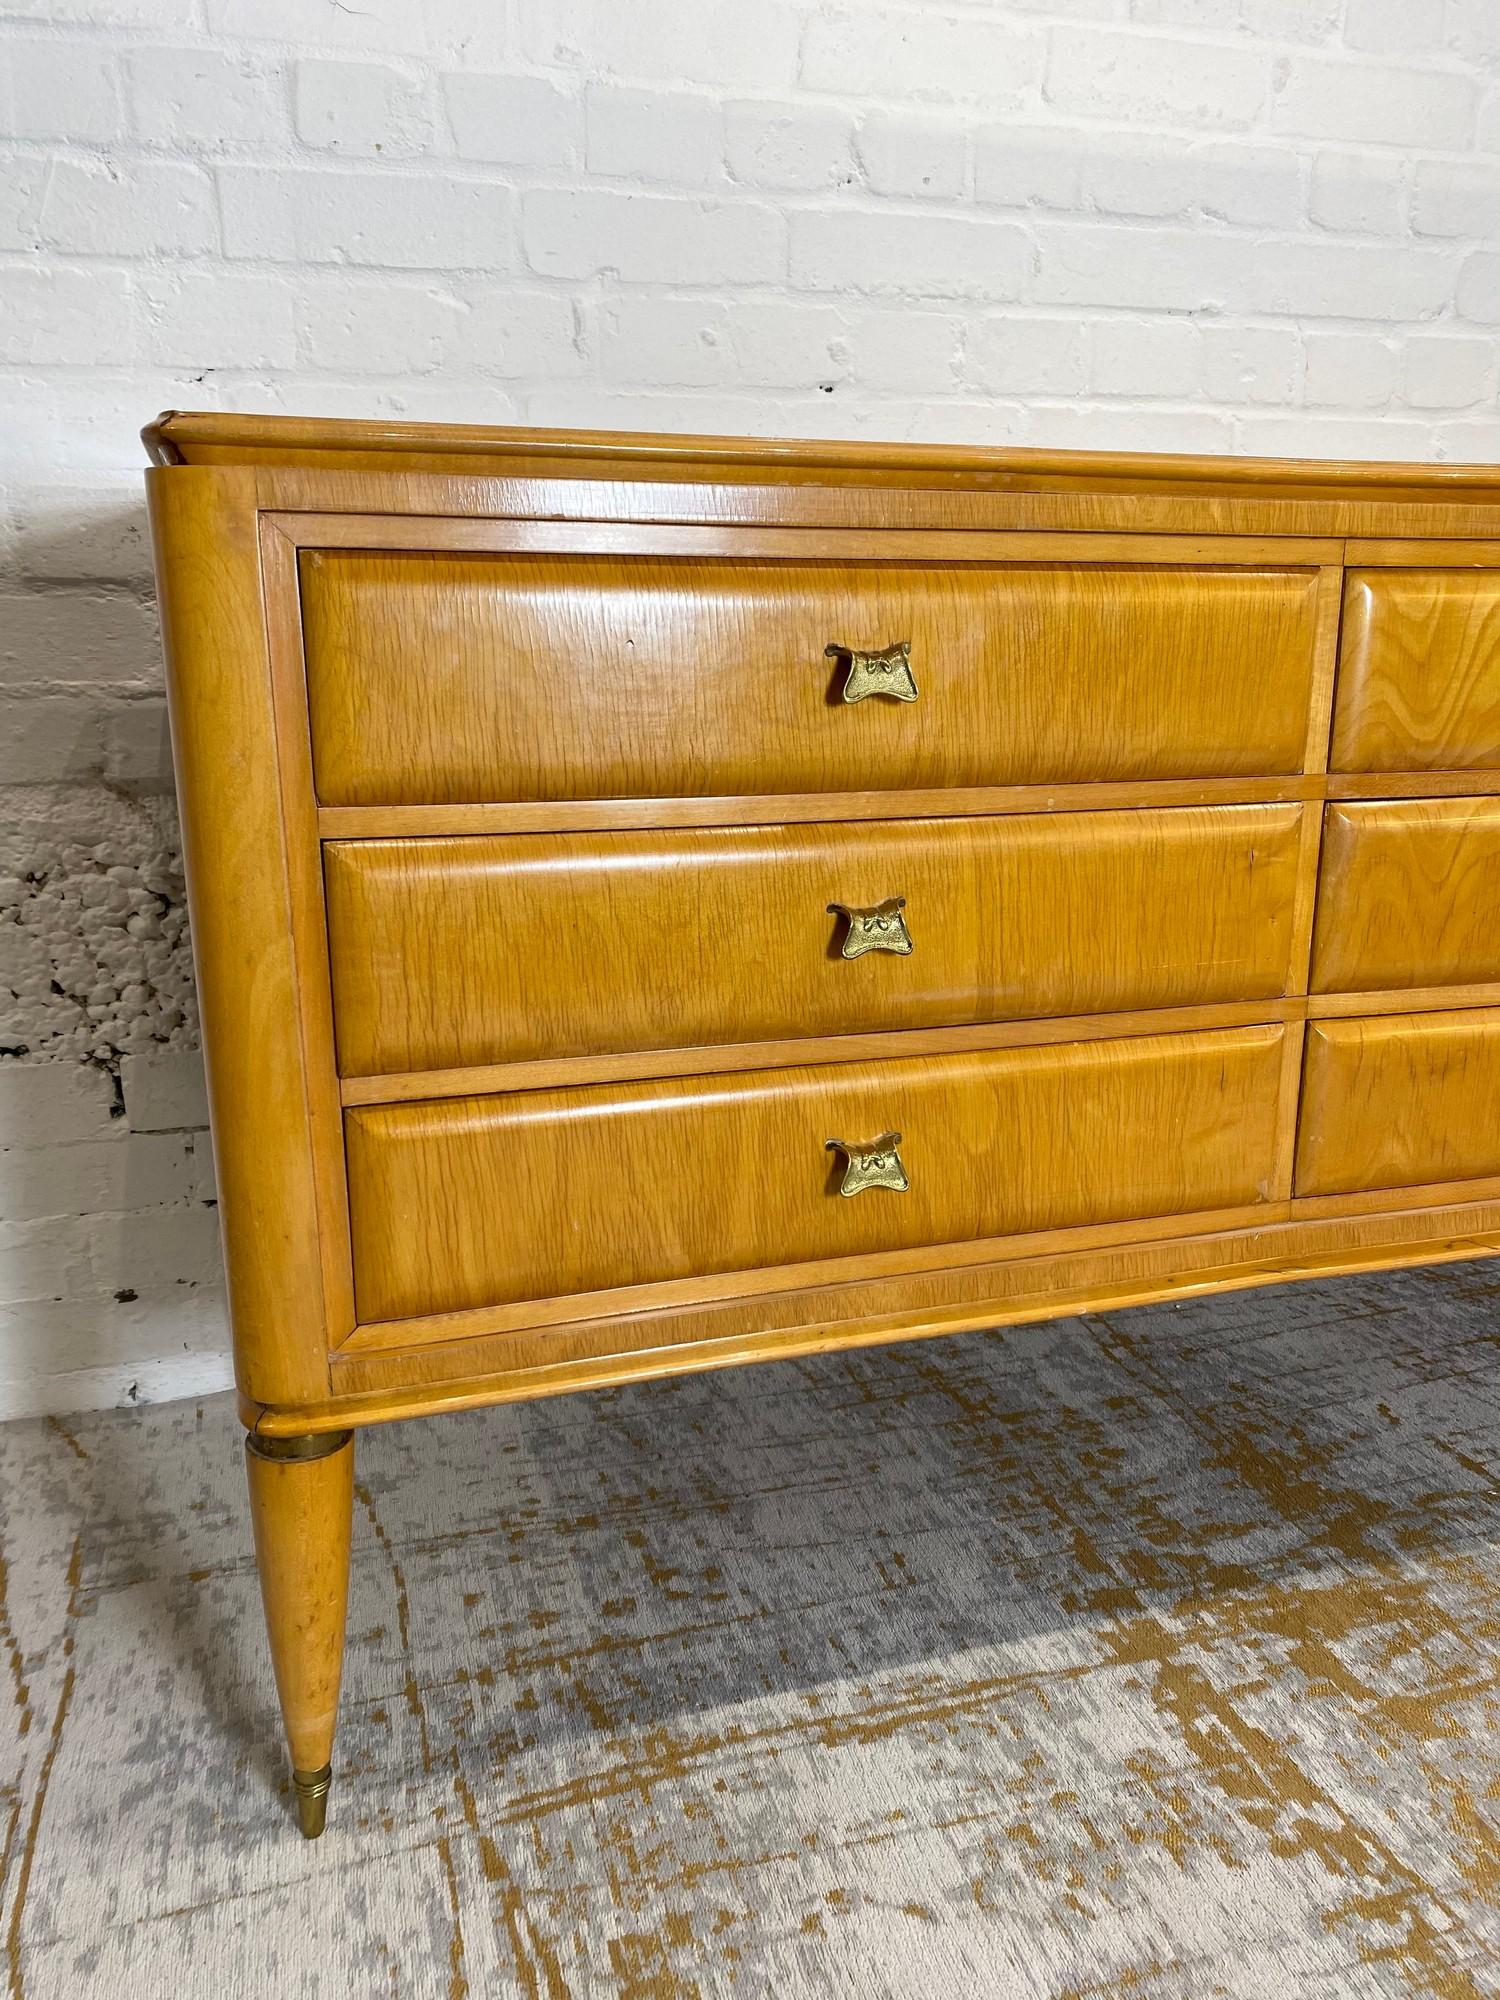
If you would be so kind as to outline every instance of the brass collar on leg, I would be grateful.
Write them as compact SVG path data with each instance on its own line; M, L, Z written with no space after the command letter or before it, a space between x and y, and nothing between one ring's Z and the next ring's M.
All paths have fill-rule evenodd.
M310 1462L332 1455L345 1447L353 1438L353 1430L278 1436L262 1436L252 1431L245 1435L246 1450L268 1462Z
M323 1833L326 1821L328 1791L330 1787L332 1767L330 1762L317 1771L307 1772L293 1769L292 1775L299 1826L304 1838L316 1839Z

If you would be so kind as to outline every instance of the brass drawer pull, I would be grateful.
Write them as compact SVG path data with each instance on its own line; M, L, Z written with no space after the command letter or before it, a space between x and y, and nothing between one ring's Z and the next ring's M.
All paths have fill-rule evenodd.
M918 690L910 664L911 642L904 639L877 651L867 652L831 642L825 649L825 658L848 658L849 665L842 689L842 700L849 705L872 695L882 695L906 702L918 700Z
M854 959L872 951L884 951L909 956L914 950L914 943L902 914L907 900L903 897L893 897L867 909L835 903L827 906L829 912L842 916L846 921L846 930L840 954L843 959Z
M885 1188L898 1192L908 1192L910 1182L898 1150L903 1134L893 1131L884 1134L873 1142L861 1143L830 1139L825 1142L826 1149L844 1153L846 1162L839 1193L844 1197L851 1197L872 1188Z

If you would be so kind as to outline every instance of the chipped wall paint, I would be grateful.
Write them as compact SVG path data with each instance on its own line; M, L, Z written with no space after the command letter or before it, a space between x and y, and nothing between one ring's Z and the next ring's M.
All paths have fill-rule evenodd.
M215 1197L202 1082L181 862L173 801L158 788L139 793L98 785L15 787L0 796L0 1120L0 1415L34 1414L60 1407L145 1400L223 1386L227 1366Z
M181 856L175 817L169 799L87 794L16 801L16 820L0 832L0 1056L82 1058L115 1065L123 1054L195 1047L197 1030Z

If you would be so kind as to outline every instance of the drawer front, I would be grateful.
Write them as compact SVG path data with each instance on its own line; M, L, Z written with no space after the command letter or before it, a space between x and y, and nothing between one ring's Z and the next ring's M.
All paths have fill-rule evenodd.
M860 563L553 556L441 556L313 550L300 560L307 671L318 795L327 804L424 803L852 791L1115 779L1280 774L1301 768L1314 644L1317 572ZM845 691L898 684L902 675L854 674L840 647L874 650L909 641L911 701L880 693L850 702Z
M1274 997L1286 989L1300 808L1278 805L593 835L433 838L330 843L324 853L340 1070L360 1075L581 1054L715 1044ZM865 922L829 907L871 910L900 897L905 908Z
M1305 1195L1352 1193L1500 1175L1500 1008L1448 1013L1309 1023L1296 1176L1296 1192Z
M345 1114L358 1316L370 1322L679 1278L1000 1236L1019 1232L1239 1206L1264 1199L1273 1161L1282 1029L1261 1027L877 1064L795 1068L748 1075L362 1108ZM898 1131L908 1189L877 1185L842 1195L843 1159L826 1141L871 1142Z
M1361 802L1328 807L1326 815L1311 989L1319 993L1500 981L1500 798Z
M1341 660L1331 765L1336 771L1453 769L1500 766L1500 571L1355 570L1347 577Z

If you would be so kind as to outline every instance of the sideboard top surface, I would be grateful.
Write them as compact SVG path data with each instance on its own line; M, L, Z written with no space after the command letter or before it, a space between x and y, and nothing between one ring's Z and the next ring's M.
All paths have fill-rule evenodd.
M143 440L154 464L282 467L332 471L568 476L740 480L795 483L854 478L899 484L935 484L981 492L1134 492L1146 495L1214 496L1253 492L1303 498L1459 500L1500 505L1500 466L1038 450L863 441L845 442L366 421L167 410L143 429Z

